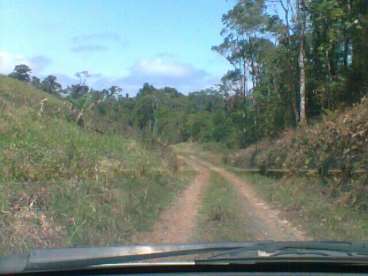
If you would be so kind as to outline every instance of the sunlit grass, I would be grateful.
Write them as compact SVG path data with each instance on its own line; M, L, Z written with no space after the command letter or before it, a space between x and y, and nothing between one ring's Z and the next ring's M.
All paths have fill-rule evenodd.
M66 120L63 113L64 101L37 90L26 84L0 76L0 134L0 254L23 251L38 247L56 247L90 245L105 245L129 243L133 235L140 231L145 231L149 229L160 213L173 199L176 195L190 180L191 175L175 172L175 155L163 153L158 149L148 149L136 140L117 134L102 134L80 128L75 122ZM38 115L40 100L45 97L49 98L47 110L42 116Z
M247 218L244 211L244 208L241 203L241 200L233 186L218 174L214 172L211 172L210 183L205 194L202 202L202 206L199 211L198 222L198 228L195 239L199 241L208 241L212 242L227 241L244 241L249 240L253 237L247 227Z
M364 212L348 207L344 208L333 199L328 197L324 193L318 178L295 177L279 179L264 176L257 174L247 174L237 173L239 176L248 181L257 189L259 195L278 208L284 211L284 213L292 222L300 224L311 238L317 240L366 240L368 236L368 215Z

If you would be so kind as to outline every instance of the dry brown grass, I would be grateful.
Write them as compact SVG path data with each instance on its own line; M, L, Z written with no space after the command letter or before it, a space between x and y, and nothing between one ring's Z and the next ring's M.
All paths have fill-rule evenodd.
M352 173L358 170L364 169L368 169L368 99L364 98L361 103L356 105L352 108L341 113L332 113L325 117L322 121L303 129L291 130L287 130L276 141L265 141L257 145L253 145L244 150L231 156L229 159L233 165L239 166L244 168L277 169L288 169L293 171L306 170L317 170L320 178L324 181L329 181L331 196L335 198L345 197L338 201L347 206L352 206L362 209L368 208L368 197L362 193L362 187L366 186L367 182L367 175L352 177ZM341 172L338 177L328 179L328 170L337 170ZM350 192L353 194L347 198L345 192Z

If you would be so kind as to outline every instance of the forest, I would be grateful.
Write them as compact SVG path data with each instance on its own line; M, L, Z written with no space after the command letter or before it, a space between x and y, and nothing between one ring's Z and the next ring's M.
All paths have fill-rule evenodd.
M368 3L364 0L323 0L319 1L307 0L240 0L222 17L223 27L221 34L224 41L219 45L213 45L212 49L222 56L233 66L233 70L226 73L217 86L200 91L184 94L172 87L156 88L146 82L133 98L124 94L124 87L115 86L98 91L87 86L88 72L84 71L76 74L80 79L79 83L65 88L61 86L54 75L48 76L43 80L31 75L31 68L25 65L18 65L10 76L29 83L47 92L68 98L81 112L92 111L119 123L121 127L137 133L142 136L152 138L167 144L189 141L208 142L217 142L232 148L243 148L264 138L276 138L284 129L301 127L319 120L322 116L336 110L341 110L358 102L368 91Z
M103 89L94 87L92 72L77 69L73 79L67 86L57 72L41 75L39 69L25 62L13 63L6 76L0 76L0 254L25 252L33 248L66 247L145 243L171 243L258 240L366 240L368 236L368 50L368 0L234 0L229 10L220 19L222 29L218 29L218 43L205 48L227 64L230 70L221 74L216 85L187 92L176 87L140 82L137 91L111 82ZM118 37L105 34L96 38L116 41Z

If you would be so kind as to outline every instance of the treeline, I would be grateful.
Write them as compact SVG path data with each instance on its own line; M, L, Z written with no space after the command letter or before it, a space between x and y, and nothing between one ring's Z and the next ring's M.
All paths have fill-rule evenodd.
M285 128L303 126L327 112L348 106L360 100L368 91L368 1L361 0L238 0L232 9L223 16L223 43L212 48L227 59L234 68L223 76L219 85L213 88L184 95L172 87L158 89L146 83L134 98L123 96L122 89L116 86L99 91L88 88L85 81L88 77L88 72L80 72L77 76L81 79L78 84L62 89L54 76L49 76L43 81L24 75L24 65L15 69L11 76L30 82L34 85L50 93L62 94L81 110L92 110L124 126L135 129L143 136L152 137L166 143L173 143L191 140L203 142L218 142L234 147L244 147L266 137L275 137Z
M368 2L363 0L239 0L232 10L223 16L224 28L221 33L224 38L223 43L213 48L222 55L234 66L234 70L230 71L223 77L221 86L225 92L231 90L252 102L254 122L263 130L260 135L271 135L283 128L296 126L321 115L326 110L332 110L355 102L368 92L368 52L365 48L368 44ZM249 106L248 102L242 105Z
M266 137L276 137L284 128L301 127L330 111L344 108L358 101L368 93L368 52L366 48L368 44L368 0L238 0L232 9L223 16L223 29L221 33L224 39L221 44L212 48L225 57L234 68L223 76L220 84L214 89L190 94L186 100L182 100L184 106L176 106L171 113L167 110L165 112L172 122L178 120L175 131L179 132L183 129L180 139L190 139L221 142L234 146L244 147ZM153 128L153 133L160 133L160 129Z
M203 142L221 142L233 147L240 144L237 121L242 120L230 107L233 103L229 100L217 89L209 89L184 95L174 88L167 87L158 89L147 83L140 89L135 97L122 96L122 89L116 85L107 89L97 90L91 88L84 82L88 72L77 73L81 79L79 83L62 89L55 76L47 76L44 81L35 82L36 77L31 75L31 68L25 65L17 65L14 70L9 76L26 82L51 94L69 101L83 116L90 115L95 121L88 124L98 132L110 129L118 130L133 131L135 135L141 136L143 139L159 141L165 144L176 143L191 140ZM53 80L51 86L47 80Z

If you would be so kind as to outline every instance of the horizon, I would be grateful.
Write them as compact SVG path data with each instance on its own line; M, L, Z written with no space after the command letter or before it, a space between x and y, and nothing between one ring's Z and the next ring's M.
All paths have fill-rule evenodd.
M75 72L88 71L90 75L87 84L95 90L117 85L132 96L147 82L159 88L169 86L185 93L212 87L219 82L222 76L230 67L226 60L217 53L211 50L211 46L221 43L222 39L220 33L222 27L221 16L230 9L232 1L218 1L214 5L211 0L194 1L177 1L162 0L153 2L148 0L137 2L133 0L119 1L106 1L96 0L91 3L86 0L76 2L58 1L57 5L41 0L31 1L10 1L0 0L0 36L7 39L0 40L0 73L7 74L11 72L15 65L23 63L31 67L33 75L43 78L50 74L57 76L59 82L65 87L79 81L75 76ZM193 9L194 2L198 8Z

